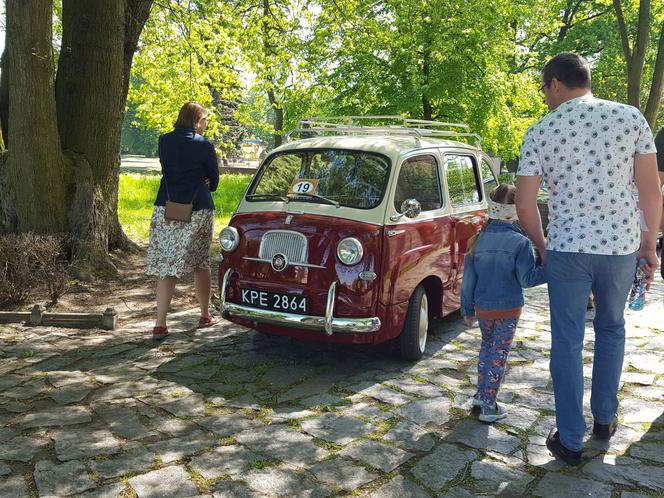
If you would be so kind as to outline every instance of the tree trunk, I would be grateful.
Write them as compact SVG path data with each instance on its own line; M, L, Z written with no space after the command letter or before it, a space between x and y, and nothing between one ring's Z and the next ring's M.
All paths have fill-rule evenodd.
M123 111L122 118L124 118L124 107L126 102L129 86L131 69L134 55L137 49L141 32L149 16L153 0L127 0L125 12L125 28L123 62L123 76L121 101L123 104ZM121 249L134 252L138 250L138 246L129 239L124 232L120 224L117 211L117 189L114 198L110 201L114 208L114 212L109 229L109 250Z
M426 120L432 120L432 107L430 99L428 95L430 86L430 62L431 54L427 43L423 56L422 71L423 84L422 87L422 97L423 119Z
M650 0L640 0L639 7L639 12L636 30L636 36L632 47L630 48L629 36L622 10L620 0L613 0L613 4L619 28L620 35L627 67L627 103L641 109L640 103L642 79L646 50L649 39Z
M3 144L2 149L4 150L8 148L8 125L9 105L8 64L8 47L7 33L5 30L5 47L0 62L0 124Z
M268 93L268 98L274 112L274 136L273 134L275 148L281 145L283 140L283 133L284 115L283 108L277 100L273 89L269 89L267 93Z
M126 241L118 222L117 211L120 158L120 138L133 52L151 4L142 0L110 2L103 0L63 0L63 37L56 83L56 95L61 142L63 148L77 158L74 162L77 175L88 175L80 169L89 167L91 182L76 182L77 189L85 189L80 198L90 199L84 203L90 207L84 212L70 208L70 227L78 244L78 266L84 273L88 269L113 269L107 253L113 242L118 245Z
M658 48L651 86L645 112L644 114L652 130L654 130L656 124L663 92L664 88L664 21L660 28Z
M9 88L8 141L13 146L7 165L9 188L15 196L15 203L18 231L25 232L49 233L66 231L67 223L64 178L64 158L59 144L53 84L54 68L52 54L52 1L40 0L7 0L7 31L10 42L8 49L8 84Z

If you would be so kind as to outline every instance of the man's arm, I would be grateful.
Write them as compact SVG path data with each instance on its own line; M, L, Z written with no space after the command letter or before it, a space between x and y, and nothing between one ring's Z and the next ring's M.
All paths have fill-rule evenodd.
M519 219L519 223L522 228L538 250L541 256L543 265L546 263L546 242L542 226L540 213L537 207L537 197L541 180L541 176L517 176L517 187L516 206Z
M654 278L654 274L659 265L656 253L656 242L660 219L662 215L662 195L660 190L656 159L656 154L638 154L634 156L634 176L639 195L639 207L642 211L647 230L641 232L641 244L638 257L646 259L650 276L648 283Z

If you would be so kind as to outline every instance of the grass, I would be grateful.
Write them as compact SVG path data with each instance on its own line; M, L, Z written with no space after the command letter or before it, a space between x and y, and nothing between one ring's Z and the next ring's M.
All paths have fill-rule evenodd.
M127 235L136 242L146 242L148 238L150 221L154 203L158 191L160 179L160 175L121 174L119 185L118 212L121 224ZM222 175L216 192L212 193L215 208L215 234L228 223L230 217L240 200L251 178L251 175Z

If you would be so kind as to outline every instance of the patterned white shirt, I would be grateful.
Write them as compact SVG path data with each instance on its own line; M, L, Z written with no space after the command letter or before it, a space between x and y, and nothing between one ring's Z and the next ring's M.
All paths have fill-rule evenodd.
M640 229L633 168L633 157L638 154L656 153L651 130L642 114L634 107L585 95L565 102L528 128L522 144L517 175L523 176L542 176L548 190L549 219L547 245L548 250L611 255L624 255L638 250L640 243Z

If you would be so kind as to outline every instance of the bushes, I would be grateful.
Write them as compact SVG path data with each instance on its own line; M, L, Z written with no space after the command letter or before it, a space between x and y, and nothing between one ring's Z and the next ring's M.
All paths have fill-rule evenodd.
M65 252L66 242L65 238L60 235L8 234L0 236L0 306L20 304L26 301L30 294L35 288L43 285L47 286L50 298L54 303L66 291L68 283L67 271L68 265Z

